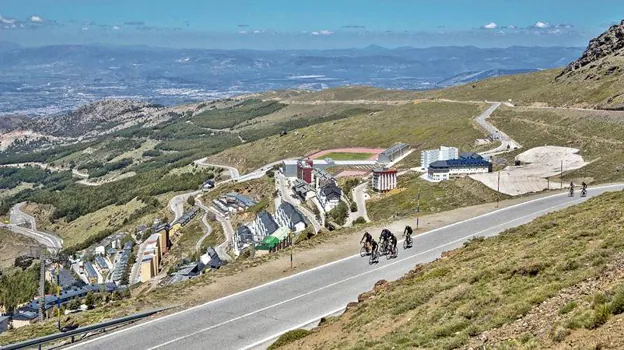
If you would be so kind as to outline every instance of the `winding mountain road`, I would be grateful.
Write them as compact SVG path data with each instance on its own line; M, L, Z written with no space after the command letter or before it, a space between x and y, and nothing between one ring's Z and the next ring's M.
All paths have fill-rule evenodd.
M201 219L202 223L206 229L206 231L204 235L200 238L196 244L195 250L200 251L202 244L207 237L211 234L213 230L207 219L209 208L205 206L199 197L198 195L196 198L195 196L195 202L198 207L203 210L203 214Z
M177 313L146 322L75 345L69 348L84 349L107 349L122 348L145 349L247 349L264 346L284 332L314 323L323 317L343 310L348 303L357 300L358 295L371 289L379 279L396 280L413 268L416 264L430 262L441 256L442 252L461 247L464 242L476 236L490 237L510 228L525 224L542 215L581 203L590 198L608 191L624 190L624 184L591 187L587 198L569 198L566 192L532 200L424 233L414 237L414 249L400 250L398 259L392 260L381 259L378 265L370 266L367 259L356 255L220 299Z
M489 108L474 119L476 123L484 129L488 133L501 141L501 145L491 150L480 153L483 157L487 158L522 147L520 144L515 141L505 133L490 123L487 120L495 110L501 106L501 102L493 102Z
M22 207L27 203L22 202L15 205L10 211L10 219L9 224L0 224L0 227L4 227L17 234L23 235L33 239L43 246L45 246L50 252L54 252L63 248L63 240L59 237L51 233L38 230L35 218L28 214L22 211ZM23 226L25 225L30 226L30 228Z

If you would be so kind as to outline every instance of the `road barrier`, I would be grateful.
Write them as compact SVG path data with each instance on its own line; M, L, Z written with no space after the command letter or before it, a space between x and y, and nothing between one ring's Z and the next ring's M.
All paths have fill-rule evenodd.
M170 307L153 310L125 317L107 321L97 324L83 327L67 332L54 334L38 338L28 340L23 342L11 344L4 346L0 346L0 350L6 350L21 349L31 347L38 347L38 349L42 349L42 345L62 339L69 338L71 339L71 343L75 343L75 336L80 335L85 335L90 332L98 331L105 332L107 328L114 327L130 323L148 317L172 308Z

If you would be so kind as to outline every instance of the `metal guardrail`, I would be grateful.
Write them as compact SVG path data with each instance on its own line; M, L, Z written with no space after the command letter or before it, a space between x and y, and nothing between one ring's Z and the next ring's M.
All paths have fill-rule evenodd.
M42 337L28 340L23 342L0 346L0 350L8 350L21 349L31 347L37 347L41 350L42 345L54 341L67 338L71 338L71 343L74 343L74 338L76 335L80 335L95 331L105 331L107 328L133 322L143 318L148 317L161 312L173 308L171 307L170 307L153 310L117 319L107 321L97 324L78 328L74 330L61 333L57 333Z

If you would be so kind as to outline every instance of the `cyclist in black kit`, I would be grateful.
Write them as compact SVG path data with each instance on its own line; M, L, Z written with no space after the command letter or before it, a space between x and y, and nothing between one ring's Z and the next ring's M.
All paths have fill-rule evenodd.
M366 249L370 252L371 250L371 241L373 241L373 238L371 234L367 232L365 232L362 238L360 244L364 243Z
M396 236L392 233L390 232L388 238L390 250L392 253L392 255L395 255L397 252L397 240Z

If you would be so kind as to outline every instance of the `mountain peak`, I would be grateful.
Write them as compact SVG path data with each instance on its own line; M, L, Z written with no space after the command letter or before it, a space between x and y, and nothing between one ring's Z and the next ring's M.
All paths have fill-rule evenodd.
M596 38L591 40L587 48L580 58L568 65L557 78L567 75L571 75L576 71L588 66L593 66L598 64L597 62L609 57L623 55L624 53L624 19L620 24L611 26L608 30Z

